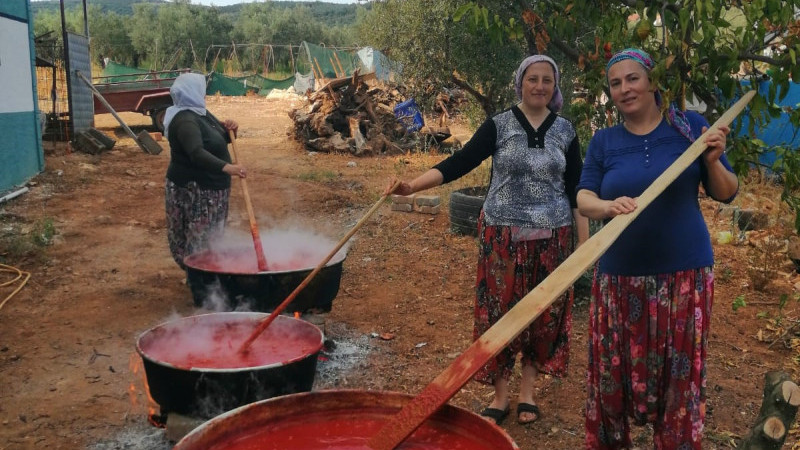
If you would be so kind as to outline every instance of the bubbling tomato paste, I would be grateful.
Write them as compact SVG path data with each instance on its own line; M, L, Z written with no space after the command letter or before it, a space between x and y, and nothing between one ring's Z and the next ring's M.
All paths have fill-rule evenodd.
M273 231L261 236L268 272L282 272L286 271L311 270L321 263L334 247L335 243L321 236L297 231ZM243 243L239 242L234 243L218 242L212 244L210 249L187 256L184 262L190 267L206 272L235 274L255 274L260 272L252 242ZM342 250L331 259L334 263L343 259L346 251Z
M266 426L240 436L228 439L226 443L212 446L214 450L371 450L367 443L384 426L384 421L374 419L355 417L346 418L314 414L304 417L302 421L294 421L274 427ZM492 450L496 448L490 443L477 441L474 436L465 436L444 427L434 427L424 424L396 449L401 450Z
M249 368L285 364L301 359L320 350L322 343L321 332L314 326L300 320L278 317L249 347L247 352L239 352L241 345L255 330L260 321L235 319L223 320L206 320L189 318L151 330L150 336L140 342L142 352L151 360L169 364L181 369L226 369Z

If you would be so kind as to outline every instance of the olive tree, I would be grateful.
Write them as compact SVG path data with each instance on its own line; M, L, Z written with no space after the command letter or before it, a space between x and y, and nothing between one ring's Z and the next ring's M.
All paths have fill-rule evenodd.
M514 96L511 84L514 70L525 52L524 46L518 41L507 41L502 46L494 42L488 30L456 22L453 17L459 7L465 5L464 1L424 0L386 0L372 3L372 8L359 25L361 41L380 50L402 67L402 75L412 89L412 94L423 103L429 102L445 87L454 85L463 89L473 97L485 115L490 115L508 104Z

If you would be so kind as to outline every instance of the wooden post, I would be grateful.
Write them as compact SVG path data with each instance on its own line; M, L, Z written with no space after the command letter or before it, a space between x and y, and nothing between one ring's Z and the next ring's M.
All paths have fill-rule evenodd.
M325 77L320 65L317 59L315 58L313 59L314 63L316 64L317 70L319 73L320 79L324 81L325 79Z
M332 58L329 57L329 60L334 70L334 72L337 78L342 77L342 75L340 74L338 69L335 63Z
M346 76L346 72L341 63L335 50L333 53L335 59L338 64L341 74L340 76Z

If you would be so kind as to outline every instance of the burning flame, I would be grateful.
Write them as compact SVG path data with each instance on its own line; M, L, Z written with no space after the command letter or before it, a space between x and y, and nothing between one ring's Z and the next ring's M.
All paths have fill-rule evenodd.
M294 313L294 318L299 319L300 317L300 312L296 311Z
M158 405L152 398L147 381L143 363L138 354L132 353L129 359L129 367L134 377L129 386L128 393L131 404L134 408L139 406L138 398L140 390L143 391L147 400L147 412L148 421L154 426L161 428L165 428L165 418L162 418L157 412ZM141 381L142 389L137 389L136 384L137 379Z

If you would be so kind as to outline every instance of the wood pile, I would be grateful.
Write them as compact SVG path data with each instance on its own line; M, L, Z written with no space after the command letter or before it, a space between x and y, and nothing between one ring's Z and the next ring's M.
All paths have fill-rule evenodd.
M308 96L309 102L308 107L291 111L289 115L294 122L293 137L304 144L310 151L350 153L356 156L389 155L403 154L425 142L426 135L445 139L449 136L449 130L438 127L426 127L418 132L408 132L406 128L395 116L394 107L405 100L401 92L393 87L370 86L366 81L374 78L374 74L360 75L356 72L352 76L330 80Z

